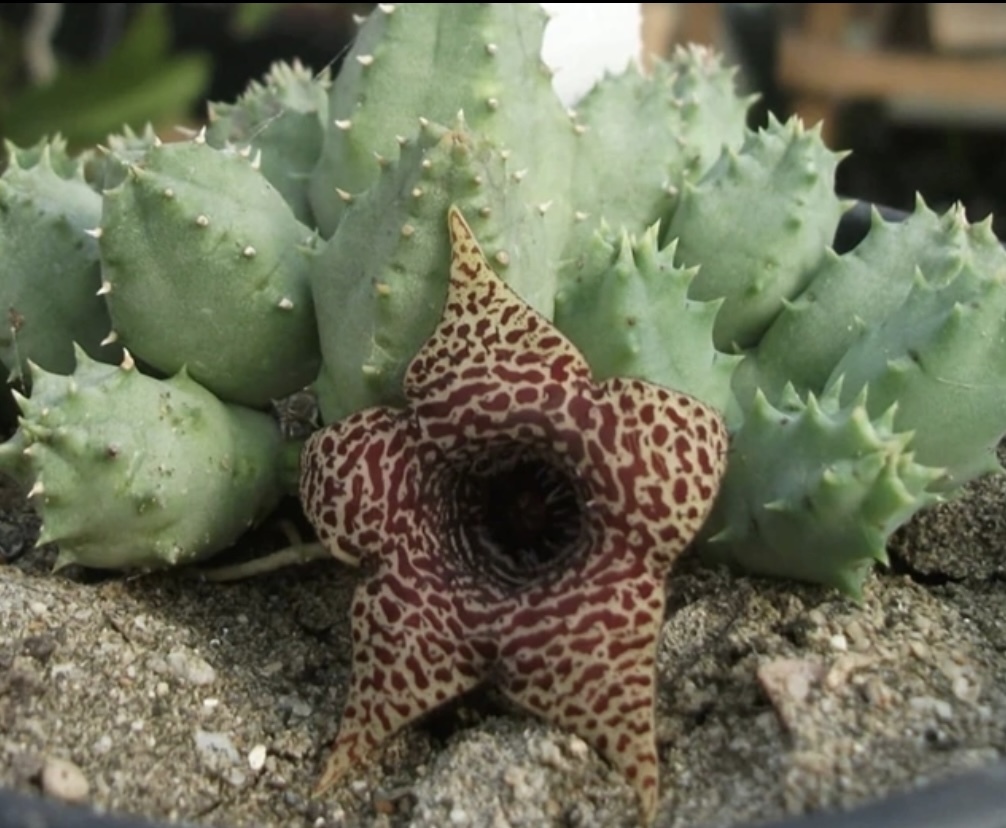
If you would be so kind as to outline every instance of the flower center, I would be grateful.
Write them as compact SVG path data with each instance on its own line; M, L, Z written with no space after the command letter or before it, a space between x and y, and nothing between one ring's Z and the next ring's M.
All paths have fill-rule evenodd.
M555 461L523 447L511 444L479 454L453 469L452 521L457 552L465 569L474 574L488 576L501 585L521 586L540 581L558 572L586 546L587 523L585 519L584 493L573 477Z

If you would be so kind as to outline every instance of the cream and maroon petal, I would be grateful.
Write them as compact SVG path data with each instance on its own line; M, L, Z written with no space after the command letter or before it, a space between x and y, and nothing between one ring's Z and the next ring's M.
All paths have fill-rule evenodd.
M656 752L654 714L655 655L664 607L664 587L641 564L624 570L622 579L602 578L576 585L569 593L556 594L554 601L544 600L517 610L500 631L500 663L494 675L501 690L519 705L582 737L619 770L638 794L645 822L649 823L655 813L658 791L658 761Z
M726 464L727 432L718 412L688 395L634 379L612 378L594 387L589 397L576 402L578 408L571 412L583 441L580 473L588 480L596 508L603 510L606 531L624 536L629 552L648 556L659 577L663 577L674 560L697 533L712 506Z
M388 535L388 522L395 510L413 508L415 474L418 463L415 443L405 414L385 408L374 408L362 411L313 434L302 450L300 494L301 503L320 540L337 558L358 560L363 553L376 551Z
M434 580L424 579L417 582L410 578L409 560L414 550L401 543L394 552L386 548L377 575L358 587L352 604L353 676L337 736L316 791L324 791L350 770L368 759L370 754L403 727L447 701L471 689L485 679L487 669L484 657L464 640L462 625L452 616L451 607Z
M440 322L410 364L405 375L404 391L426 436L450 447L462 439L476 439L485 434L525 427L532 430L545 427L567 406L570 397L587 389L591 381L590 368L580 353L549 321L532 309L493 273L460 211L452 207L448 217L452 247L451 275L445 307Z
M516 703L582 736L620 770L637 790L647 822L655 813L658 789L653 715L656 649L664 606L664 579L671 564L697 532L710 509L725 465L727 437L718 414L692 397L635 380L615 378L595 385L585 360L569 341L507 288L490 269L461 214L452 207L449 217L452 245L451 281L442 320L407 369L404 388L409 410L366 410L313 436L304 450L301 493L306 511L326 546L342 556L367 557L369 565L352 603L354 676L333 753L319 787L327 787L403 726L482 681L493 680ZM580 505L583 523L552 550L560 569L518 579L490 527L492 519L469 475L485 475L484 465L512 468L511 452L567 481L555 489Z

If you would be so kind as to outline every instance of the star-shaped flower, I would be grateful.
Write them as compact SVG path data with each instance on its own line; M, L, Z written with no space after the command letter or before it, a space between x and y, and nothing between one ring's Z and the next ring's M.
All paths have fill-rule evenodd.
M655 657L665 602L664 576L705 520L724 470L727 438L718 413L689 396L637 380L615 378L596 384L582 355L547 320L528 307L492 272L459 210L452 208L448 218L452 244L450 284L442 319L407 369L403 387L409 407L366 409L312 435L303 452L301 500L323 543L340 557L358 558L366 572L352 602L353 678L334 749L318 787L324 790L401 728L436 707L488 680L519 705L581 736L620 770L637 791L646 820L654 815L659 788L654 728Z

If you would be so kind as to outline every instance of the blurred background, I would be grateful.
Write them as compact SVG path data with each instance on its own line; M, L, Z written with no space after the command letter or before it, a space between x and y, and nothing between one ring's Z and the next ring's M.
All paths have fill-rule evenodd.
M838 189L842 195L909 210L917 190L937 209L961 200L973 222L994 212L1000 237L1006 234L1006 4L700 4L548 4L568 21L588 14L585 8L616 7L633 10L641 24L643 53L668 54L678 43L699 42L714 46L740 67L739 85L761 96L751 115L751 126L762 125L769 111L782 119L796 112L808 123L822 122L830 146L854 151L839 168ZM0 4L0 136L24 146L58 130L76 147L92 145L125 123L141 128L148 120L164 130L176 124L198 125L204 116L206 100L234 100L250 79L262 77L272 60L297 58L315 70L338 64L355 32L354 16L368 13L373 4L336 3L236 4L12 4ZM587 61L595 60L605 47L595 34L572 41Z

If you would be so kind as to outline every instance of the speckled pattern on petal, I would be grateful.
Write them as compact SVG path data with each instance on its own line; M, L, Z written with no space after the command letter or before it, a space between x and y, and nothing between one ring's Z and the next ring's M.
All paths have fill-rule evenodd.
M636 380L617 378L594 384L587 363L571 343L495 276L458 209L449 212L452 253L450 285L441 322L407 369L404 385L407 409L366 409L314 434L304 449L301 497L323 544L360 559L366 573L352 604L353 679L334 749L318 788L326 789L404 725L484 681L491 681L519 705L584 737L620 771L639 794L644 819L652 819L657 803L658 769L653 722L655 654L664 608L664 579L672 563L698 531L711 506L725 465L727 436L717 412L686 395Z

